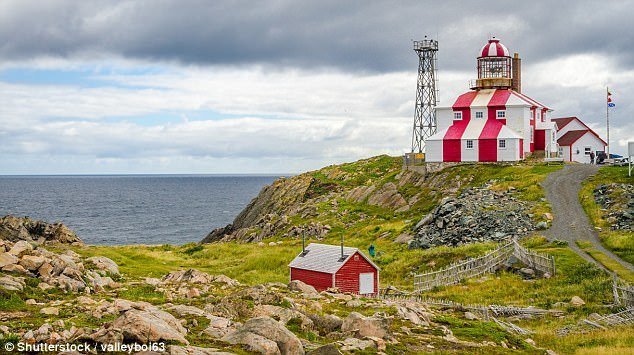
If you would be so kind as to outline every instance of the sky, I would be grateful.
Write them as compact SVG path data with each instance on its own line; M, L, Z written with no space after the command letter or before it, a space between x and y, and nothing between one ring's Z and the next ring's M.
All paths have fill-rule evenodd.
M554 109L554 117L577 116L605 137L605 90L609 85L616 107L610 111L610 151L625 154L628 140L634 142L634 29L634 1L441 1L198 1L194 0L70 1L4 0L0 2L0 174L135 174L139 173L232 174L289 174L382 154L399 155L410 150L418 60L411 43L427 35L439 40L438 67L440 105L450 105L456 96L468 90L468 81L475 78L476 54L492 35L522 57L522 92Z

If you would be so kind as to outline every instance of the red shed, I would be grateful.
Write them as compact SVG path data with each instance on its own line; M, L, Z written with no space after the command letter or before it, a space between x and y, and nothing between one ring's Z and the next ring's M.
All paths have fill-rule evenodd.
M332 287L337 287L340 291L361 294L377 294L379 281L379 267L361 252L357 248L311 243L289 264L291 281L299 280L314 287L319 291Z

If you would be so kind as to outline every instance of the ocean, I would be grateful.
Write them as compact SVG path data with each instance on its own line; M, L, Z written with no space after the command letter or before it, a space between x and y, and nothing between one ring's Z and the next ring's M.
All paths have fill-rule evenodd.
M181 175L92 175L88 176L0 176L0 216L11 214L18 216L25 216L50 222L62 222L75 231L85 243L97 245L153 244L182 244L201 241L212 229L231 223L236 216L264 186L273 182L277 176Z

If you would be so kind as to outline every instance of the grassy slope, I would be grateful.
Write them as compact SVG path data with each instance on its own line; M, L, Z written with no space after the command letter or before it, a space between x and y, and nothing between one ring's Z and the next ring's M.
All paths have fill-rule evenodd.
M613 183L634 183L634 178L628 177L627 172L627 167L615 167L607 166L601 168L596 176L589 178L583 185L580 195L581 202L592 223L596 226L601 228L600 235L601 240L605 246L624 260L634 264L634 232L618 230L614 231L610 230L609 225L602 215L601 207L594 201L593 190L599 185Z
M460 285L438 289L429 293L430 297L446 298L463 303L509 304L549 308L557 302L568 302L573 295L581 296L587 303L583 308L567 308L570 313L564 318L549 318L538 320L524 320L516 323L537 332L531 336L541 346L566 354L585 349L588 353L634 347L634 336L632 332L614 330L598 331L561 337L555 335L555 330L576 323L593 312L604 313L611 311L604 306L611 302L610 279L595 267L585 262L565 246L545 242L543 238L535 237L524 241L527 246L555 255L558 275L548 280L524 281L516 275L504 272L488 276L483 280L469 280ZM317 204L319 215L306 220L293 218L294 225L314 221L332 225L332 230L322 243L338 243L342 234L346 237L346 244L365 249L373 242L379 252L375 260L382 269L381 280L383 288L390 284L410 290L413 272L434 269L463 258L482 254L494 246L488 242L453 248L443 247L426 250L408 250L405 245L394 243L393 239L413 225L443 197L428 191L429 198L418 203L409 211L400 213L364 204L352 204L339 198L336 203L328 199ZM301 240L284 240L283 244L273 246L252 244L230 243L205 245L163 246L123 246L119 247L93 246L74 249L82 255L104 255L116 261L127 278L134 279L150 276L159 277L174 269L193 267L214 274L222 273L248 284L288 280L288 262L295 256L301 245ZM460 180L460 187L480 185L492 179L498 180L493 188L500 189L515 188L518 197L535 203L534 212L538 218L550 208L542 201L543 193L538 184L547 174L560 167L527 164L516 166L482 165L460 166L445 170L437 177L449 184ZM400 170L400 160L388 157L382 157L366 161L327 168L311 173L325 184L339 184L343 187L362 185L369 180L393 181ZM486 323L474 325L447 315L447 324L459 323L457 334L477 339L488 332ZM130 297L159 302L161 295L150 294L141 289L130 289ZM406 197L417 189L412 186L402 186L399 191ZM353 180L337 179L342 172L357 175ZM328 191L316 191L317 195ZM362 214L368 217L359 219Z

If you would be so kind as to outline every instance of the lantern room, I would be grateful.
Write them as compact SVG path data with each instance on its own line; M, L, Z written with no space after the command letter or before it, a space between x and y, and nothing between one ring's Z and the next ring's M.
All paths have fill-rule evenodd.
M476 84L472 89L508 89L512 87L512 59L508 49L494 37L481 49L480 55L477 59L477 68L478 76Z

